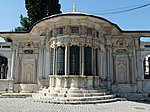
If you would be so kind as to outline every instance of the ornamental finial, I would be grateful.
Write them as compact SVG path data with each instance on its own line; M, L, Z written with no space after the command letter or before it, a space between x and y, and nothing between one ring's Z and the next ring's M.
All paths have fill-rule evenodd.
M76 12L76 3L74 3L73 6L73 12Z

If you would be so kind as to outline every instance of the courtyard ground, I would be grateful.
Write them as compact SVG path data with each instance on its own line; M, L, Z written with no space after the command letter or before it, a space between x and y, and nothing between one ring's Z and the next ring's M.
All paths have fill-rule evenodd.
M0 98L0 112L150 112L150 104L146 103L141 103L129 101L121 101L111 103L95 104L75 105L67 104L55 104L47 103L33 102L33 100L29 98Z

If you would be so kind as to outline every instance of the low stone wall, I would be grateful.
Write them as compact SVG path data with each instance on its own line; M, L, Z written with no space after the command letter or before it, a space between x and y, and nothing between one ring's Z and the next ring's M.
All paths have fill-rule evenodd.
M137 85L135 84L116 84L112 85L112 92L116 93L120 92L118 93L128 93L137 92Z
M17 93L21 93L19 92L24 93L34 93L38 92L39 87L38 86L37 84L14 84L14 92Z
M64 88L76 87L79 88L88 88L99 87L99 77L97 76L81 76L75 75L77 76L73 75L66 76L62 76L56 75L58 76L50 76L49 84L49 88L57 88L55 89L59 88L57 89Z
M150 94L150 79L148 79L143 81L142 82L142 91Z
M1 78L0 83L0 93L4 93L8 91L9 87L9 81L4 79L2 80Z

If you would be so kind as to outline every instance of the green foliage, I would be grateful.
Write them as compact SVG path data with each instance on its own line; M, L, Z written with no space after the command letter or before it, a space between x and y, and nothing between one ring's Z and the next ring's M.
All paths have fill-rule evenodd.
M27 13L28 17L23 17L21 14L20 19L20 21L21 27L19 27L15 28L15 31L18 32L22 32L29 31L31 28L33 24L42 19L48 16L50 16L54 14L58 14L61 13L60 8L61 8L59 2L59 0L25 0L25 6L27 10Z
M39 20L40 20L45 17L55 14L61 13L60 8L59 0L25 0L25 4L27 11L29 19L32 25L38 21Z
M29 31L29 30L31 26L31 22L30 24L29 18L25 17L24 18L21 14L20 19L20 21L21 27L19 27L15 28L15 32L22 32Z

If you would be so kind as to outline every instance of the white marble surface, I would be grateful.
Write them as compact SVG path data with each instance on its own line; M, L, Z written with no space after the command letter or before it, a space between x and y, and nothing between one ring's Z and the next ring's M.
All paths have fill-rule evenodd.
M97 104L92 104L76 105L66 104L68 105L60 104L56 104L44 103L34 102L30 99L26 98L27 99L23 99L19 98L20 99L14 98L0 98L0 111L3 112L150 112L150 108L149 104L145 103L141 103L128 101L118 102L109 103Z

